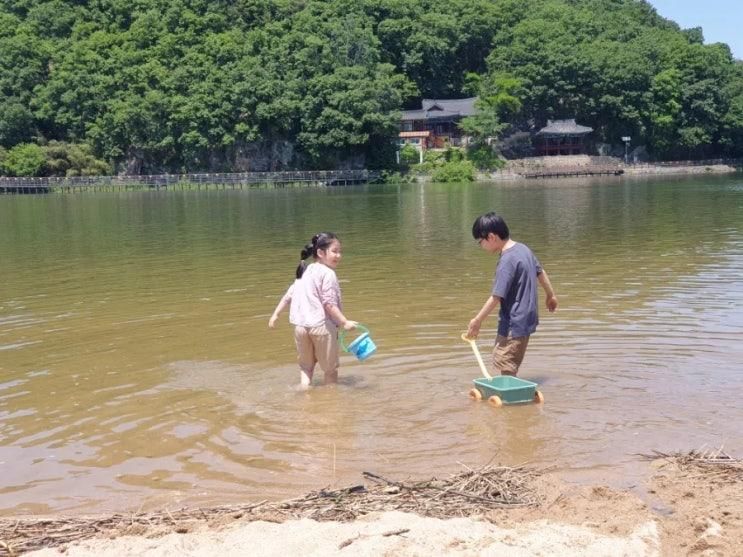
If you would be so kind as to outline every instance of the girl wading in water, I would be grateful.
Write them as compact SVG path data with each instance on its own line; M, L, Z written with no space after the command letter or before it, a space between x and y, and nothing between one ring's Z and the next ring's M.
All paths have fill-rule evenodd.
M294 333L300 371L300 384L305 387L311 384L316 363L324 370L324 384L336 383L338 378L339 359L338 340L338 327L342 327L346 330L353 330L359 323L347 319L342 311L341 292L335 271L342 257L342 246L337 236L329 232L322 232L314 236L301 252L299 265L296 271L296 279L286 292L276 307L269 321L269 327L274 328L280 313L290 304L289 320L295 327ZM309 266L304 261L312 256L314 260Z

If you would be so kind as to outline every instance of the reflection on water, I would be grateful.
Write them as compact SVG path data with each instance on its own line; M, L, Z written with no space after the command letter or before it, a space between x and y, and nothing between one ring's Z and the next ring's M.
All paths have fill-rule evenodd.
M103 511L283 498L319 487L357 483L363 470L398 478L444 475L490 462L554 465L570 478L631 486L644 466L636 454L713 446L741 446L743 337L743 181L733 178L413 186L231 192L185 192L1 197L0 209L0 514ZM539 382L547 404L493 408L468 401L466 394L480 370L469 348L458 336L487 295L496 260L477 248L469 232L474 217L493 208L506 216L515 239L529 244L549 271L562 305L555 315L544 313L522 369L522 376ZM344 259L339 268L346 313L370 327L379 351L363 364L344 354L339 385L300 392L291 330L286 320L272 332L265 323L291 278L301 246L320 229L336 231L344 242ZM480 338L484 354L496 331L493 317Z

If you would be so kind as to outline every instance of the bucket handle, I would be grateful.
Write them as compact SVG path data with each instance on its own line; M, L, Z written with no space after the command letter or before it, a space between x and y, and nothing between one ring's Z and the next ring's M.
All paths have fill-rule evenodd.
M349 352L348 348L348 344L344 343L345 338L346 330L341 328L339 336L339 342L342 348L345 352ZM358 323L355 329L359 329L362 333L369 333L369 329L362 324Z
M474 353L483 374L487 379L491 379L492 377L488 372L486 367L483 361L475 340L467 336L467 332L461 334L461 339L468 343L469 343Z

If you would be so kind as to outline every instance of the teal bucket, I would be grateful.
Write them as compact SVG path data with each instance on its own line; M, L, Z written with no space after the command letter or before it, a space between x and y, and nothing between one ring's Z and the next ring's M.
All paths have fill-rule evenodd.
M346 330L341 330L339 341L344 351L354 354L358 360L362 361L370 357L375 352L377 348L373 340L371 339L368 328L360 324L356 327L364 332L360 335L349 344L347 345L344 343Z

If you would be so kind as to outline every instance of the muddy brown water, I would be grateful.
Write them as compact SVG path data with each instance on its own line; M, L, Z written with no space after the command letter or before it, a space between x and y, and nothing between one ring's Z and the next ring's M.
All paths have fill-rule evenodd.
M0 196L0 514L85 513L280 499L321 487L361 483L363 470L397 479L443 476L488 463L550 465L569 479L627 487L639 485L645 464L637 454L723 446L733 451L743 444L743 181L740 175L721 178L568 180L490 184L375 186L324 189L15 196ZM491 209L505 215L515 239L531 246L551 276L561 302L557 314L541 313L541 324L531 343L520 376L539 382L547 403L496 408L470 401L466 394L480 370L471 350L458 336L486 298L497 259L479 249L469 233L474 217ZM339 386L299 391L292 336L286 313L275 331L267 329L268 316L292 278L302 244L318 230L333 230L343 239L344 257L338 269L347 316L368 325L379 351L363 364L343 354ZM486 356L497 326L495 316L486 323L478 345Z

